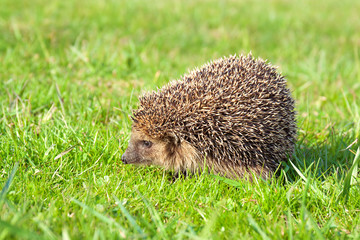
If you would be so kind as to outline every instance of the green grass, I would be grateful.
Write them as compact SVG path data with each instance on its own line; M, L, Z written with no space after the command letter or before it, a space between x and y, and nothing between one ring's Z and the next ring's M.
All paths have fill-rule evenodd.
M360 40L359 1L285 1L281 0L265 1L137 1L59 1L35 1L1 0L0 12L0 239L117 239L121 238L138 239L281 239L360 239L360 192L359 153L360 122ZM171 173L155 167L140 168L121 164L120 157L126 148L131 126L129 117L142 91L156 89L172 79L177 79L188 70L218 57L251 52L256 57L262 57L275 64L286 77L297 103L299 134L296 153L279 178L273 181L235 182L207 174L171 182Z

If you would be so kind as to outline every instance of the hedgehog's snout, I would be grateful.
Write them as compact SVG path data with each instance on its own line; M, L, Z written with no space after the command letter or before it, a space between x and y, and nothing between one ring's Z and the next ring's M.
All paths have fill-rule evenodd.
M127 158L125 154L125 152L121 157L121 161L125 164L129 163L127 162Z

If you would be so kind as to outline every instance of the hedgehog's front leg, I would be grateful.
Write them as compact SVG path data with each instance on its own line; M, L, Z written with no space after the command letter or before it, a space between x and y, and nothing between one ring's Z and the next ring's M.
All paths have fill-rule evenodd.
M178 179L183 177L184 179L192 175L186 170L181 170L183 171L178 171L174 172L174 173L171 178L171 181L174 182Z

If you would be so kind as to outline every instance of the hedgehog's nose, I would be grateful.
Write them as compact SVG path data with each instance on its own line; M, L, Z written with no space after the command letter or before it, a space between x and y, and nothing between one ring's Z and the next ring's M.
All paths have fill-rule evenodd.
M122 162L125 164L127 164L127 160L125 155L124 153L121 157Z

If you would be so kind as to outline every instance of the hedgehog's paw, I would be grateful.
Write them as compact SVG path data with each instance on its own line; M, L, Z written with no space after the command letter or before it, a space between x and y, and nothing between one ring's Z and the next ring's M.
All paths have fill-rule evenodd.
M185 179L191 175L187 170L179 170L181 171L177 171L172 174L171 179L170 179L172 183L173 183L179 179Z

